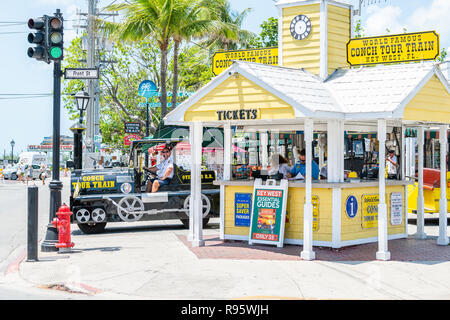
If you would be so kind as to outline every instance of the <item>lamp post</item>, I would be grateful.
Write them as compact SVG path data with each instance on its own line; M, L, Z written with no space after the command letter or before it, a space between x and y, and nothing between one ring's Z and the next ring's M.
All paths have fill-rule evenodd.
M89 103L90 97L88 93L84 91L80 91L74 95L76 102L76 106L80 113L79 122L74 124L70 129L74 134L74 161L75 169L82 169L82 132L87 129L83 124L83 114L86 110Z
M12 164L14 164L13 151L15 145L15 141L13 140L12 139L10 143L11 147L11 156Z

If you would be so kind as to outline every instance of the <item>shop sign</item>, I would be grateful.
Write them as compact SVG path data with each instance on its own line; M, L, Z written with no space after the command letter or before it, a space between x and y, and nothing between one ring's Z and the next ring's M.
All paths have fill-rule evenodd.
M374 228L378 226L378 214L379 194L367 194L362 196L362 225L363 229Z
M51 144L49 145L28 145L27 148L28 151L52 151L53 147L53 145ZM60 151L73 151L73 145L60 145Z
M259 114L258 109L241 109L237 110L220 110L216 111L217 116L219 121L226 120L254 120L259 118Z
M235 226L242 226L249 227L250 225L251 202L252 198L252 194L250 193L235 193Z
M411 33L352 39L347 44L347 61L351 66L364 65L393 63L408 62L426 60L434 60L440 55L439 42L439 35L434 31L428 31L430 32Z
M139 140L142 138L138 135L134 134L131 134L124 137L124 145L126 146L130 146L132 142L132 141Z
M392 192L391 195L391 211L390 209L391 215L391 225L401 225L403 220L403 196L401 192Z
M283 247L287 199L288 185L287 180L282 180L279 186L276 185L275 180L268 180L267 184L263 185L261 179L256 179L254 189L249 240L249 244L257 243L274 244L279 247Z
M271 65L278 66L278 47L274 47L270 48L263 48L243 50L230 51L222 52L216 52L213 56L212 71L214 75L218 75L230 66L231 66L234 60L236 60L252 62Z

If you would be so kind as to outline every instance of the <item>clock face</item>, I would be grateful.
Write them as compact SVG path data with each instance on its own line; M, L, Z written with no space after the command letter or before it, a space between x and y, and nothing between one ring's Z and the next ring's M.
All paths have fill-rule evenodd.
M292 37L298 40L302 40L308 37L311 31L311 22L310 20L307 16L303 15L298 15L292 19L290 26L290 30Z

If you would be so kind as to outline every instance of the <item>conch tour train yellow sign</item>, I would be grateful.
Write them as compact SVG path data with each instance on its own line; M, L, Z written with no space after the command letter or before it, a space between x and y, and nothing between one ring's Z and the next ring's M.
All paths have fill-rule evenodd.
M244 50L229 51L223 52L218 52L214 53L213 58L212 71L214 75L218 75L227 68L232 65L234 60L239 60L278 66L278 47L273 47L271 48L263 48Z
M439 36L434 30L429 32L409 33L385 36L351 39L347 44L347 62L353 66L359 65L380 64L406 62L425 60L435 60L438 56L440 52L439 45Z

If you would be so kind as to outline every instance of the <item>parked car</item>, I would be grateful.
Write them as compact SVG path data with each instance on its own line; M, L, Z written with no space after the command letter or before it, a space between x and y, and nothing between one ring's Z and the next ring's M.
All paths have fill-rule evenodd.
M178 166L174 159L174 176L169 185L161 186L158 192L150 193L145 192L147 175L143 171L144 153L153 146L169 145L173 152L176 152L175 145L184 140L180 138L174 139L148 139L133 141L130 150L129 167L115 167L110 169L74 170L71 175L71 185L70 208L73 213L71 217L72 223L76 223L81 231L88 234L98 233L103 231L107 223L118 222L130 222L152 220L179 219L185 227L189 227L190 185L190 172ZM201 172L202 180L202 193L203 225L207 224L210 218L219 216L219 207L220 191L219 186L212 185L216 175L214 171L205 170Z
M3 172L4 176L5 179L16 180L18 179L17 171L18 167L18 165L8 165L4 170Z

